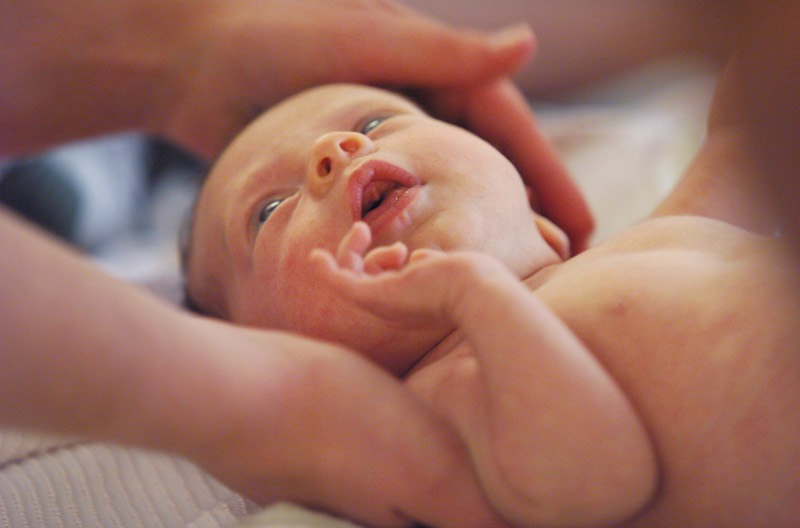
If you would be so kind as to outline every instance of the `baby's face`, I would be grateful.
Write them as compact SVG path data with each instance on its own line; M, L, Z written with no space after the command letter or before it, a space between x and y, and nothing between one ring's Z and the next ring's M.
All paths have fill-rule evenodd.
M432 119L404 98L383 90L353 85L331 85L304 92L266 112L234 141L212 169L197 204L187 271L187 290L196 303L213 314L245 324L296 331L354 346L398 373L409 367L416 358L402 357L395 344L423 343L439 337L434 329L409 334L339 300L310 269L308 257L312 247L333 250L355 221L364 220L371 228L375 246L402 241L412 250L416 248L469 249L492 253L522 277L557 259L539 233L520 178L514 167L493 147L463 129Z

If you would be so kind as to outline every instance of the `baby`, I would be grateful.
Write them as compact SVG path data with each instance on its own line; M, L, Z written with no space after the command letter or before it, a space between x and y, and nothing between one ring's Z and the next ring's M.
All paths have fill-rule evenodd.
M800 522L800 359L797 350L800 306L778 237L761 236L715 219L683 215L655 217L570 259L565 234L531 210L525 188L514 166L493 147L463 129L432 119L411 102L391 92L355 85L331 85L306 91L267 111L233 142L213 168L197 201L186 259L187 295L202 312L243 324L287 330L348 345L402 378L410 389L453 424L466 445L487 499L509 523L522 526L797 526ZM715 150L715 169L724 173L727 158ZM693 170L710 170L704 161Z

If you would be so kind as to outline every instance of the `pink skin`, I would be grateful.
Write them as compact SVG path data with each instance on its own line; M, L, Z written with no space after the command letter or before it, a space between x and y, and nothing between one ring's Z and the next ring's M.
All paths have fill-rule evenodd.
M441 414L448 417L462 436L490 502L505 516L519 525L609 525L636 512L654 491L656 466L649 439L625 393L570 328L499 260L481 251L409 250L402 242L371 248L370 230L364 222L355 222L334 253L319 248L308 257L317 271L341 297L397 325L413 327L441 321L458 330L429 350L406 376L405 384ZM609 495L603 493L611 483L618 488Z
M564 489L563 498L571 506L572 490L585 487L588 476L604 490L611 477L601 469L637 465L648 454L632 457L643 435L618 388L565 324L521 282L557 262L566 250L563 234L531 210L522 180L513 165L491 145L464 130L431 118L396 95L366 87L340 86L314 90L269 112L230 147L208 179L198 205L194 233L200 242L189 266L190 278L205 275L208 281L192 281L198 294L217 294L229 320L255 325L277 327L346 345L402 379L411 392L459 431L491 503L511 518L533 520L559 514L561 503L551 510L550 489ZM615 437L623 430L630 441L614 443L603 457L609 464L595 464L596 444L582 439ZM576 399L560 397L564 386L580 398L586 420L573 418ZM606 496L590 493L579 510L594 513L594 507ZM569 470L551 472L551 453L562 455ZM542 377L535 391L518 390L509 398L508 387L528 388L533 372ZM629 505L613 502L600 514L611 519ZM650 489L639 484L650 475L624 470L634 476L628 489ZM520 453L540 453L519 467ZM389 115L373 127L362 124ZM565 445L564 437L582 440Z
M401 168L391 164L379 161L365 163L354 172L347 185L354 222L362 219L371 227L372 231L379 233L385 228L406 209L410 206L417 194L422 183L418 178ZM374 204L380 204L373 209Z
M515 282L519 280L500 262L484 254L473 252L447 253L439 250L422 248L410 252L405 244L399 241L387 246L373 247L370 229L366 223L360 221L355 223L341 241L335 253L319 248L313 250L309 257L316 270L339 295L369 311L397 324L412 326L430 324L431 320L445 319L457 301L450 294L457 289L450 288L448 280L442 280L442 270L438 265L453 259L468 259L472 265L480 266L486 272L498 275Z
M370 249L372 238L369 226L364 222L360 221L355 223L340 243L335 253L319 248L313 250L309 257L316 270L333 289L344 298L388 320L407 325L420 325L429 324L432 317L441 316L443 312L437 309L437 300L443 297L442 293L433 293L430 288L434 282L445 285L446 281L415 281L413 277L415 270L426 267L433 255L444 257L447 253L430 249L417 249L410 253L406 245L400 241L388 246L380 246Z
M523 182L513 165L491 145L462 129L429 117L408 101L390 92L361 86L335 85L307 91L265 113L230 146L210 175L196 208L193 249L188 272L189 292L215 314L243 324L289 330L342 343L362 352L400 376L450 330L442 322L414 329L387 322L338 294L316 271L308 257L314 247L334 251L356 221L366 221L376 245L390 245L400 240L410 251L425 248L447 251L474 250L488 253L503 262L520 279L557 260L566 250L566 238L561 232L531 211ZM277 197L281 200L261 226L256 222L260 210ZM380 250L369 261L396 258ZM378 118L380 122L366 130L363 124Z

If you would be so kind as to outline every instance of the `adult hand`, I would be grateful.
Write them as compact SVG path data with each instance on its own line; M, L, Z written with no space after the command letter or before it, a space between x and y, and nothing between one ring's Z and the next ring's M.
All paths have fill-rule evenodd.
M277 332L245 328L188 314L133 286L106 275L75 253L31 231L29 226L0 209L0 274L4 281L0 293L0 422L2 426L86 437L175 453L189 458L238 491L262 503L283 499L321 508L376 526L406 526L413 520L440 527L493 526L498 524L481 493L464 447L450 427L395 378L360 355L338 346Z
M450 87L476 84L517 70L532 52L533 40L530 31L523 27L493 35L451 28L390 1L348 0L333 2L327 0L251 0L235 2L191 2L192 18L205 28L174 67L170 95L152 108L150 127L179 141L203 155L212 156L241 128L267 107L291 94L317 84L342 81L384 85Z
M166 103L167 111L156 108L154 128L208 156L219 150L237 131L272 103L310 86L328 82L353 82L421 89L434 114L458 121L498 146L515 163L538 199L541 210L569 234L574 252L584 249L594 224L586 202L535 123L527 101L506 77L521 67L534 51L534 37L526 26L516 26L492 35L449 27L390 1L347 0L338 2L323 0L253 0L229 5L213 19L227 21L216 26L208 43L176 80L182 100Z
M264 109L291 94L316 84L341 81L381 84L454 87L478 83L517 70L532 51L532 34L524 28L493 35L451 28L388 0L241 0L234 2L223 0L120 0L109 4L80 0L63 0L56 5L46 0L33 0L23 3L0 3L0 37L5 44L0 51L0 70L3 74L0 96L0 149L13 153L76 137L133 127L166 136L209 158L214 157L233 135Z
M108 4L84 0L32 0L22 3L0 3L0 40L7 44L0 49L0 153L13 154L42 148L57 142L126 129L138 129L170 138L206 158L213 158L242 127L266 108L289 95L316 84L344 81L426 89L440 100L455 99L456 118L502 146L534 186L545 211L568 231L577 247L586 230L585 205L576 198L572 184L546 147L520 95L494 81L515 72L533 52L533 36L525 26L490 34L451 28L388 0L241 0L234 2L223 0L120 0Z
M570 239L572 254L576 254L586 249L594 227L594 219L586 201L577 185L572 179L549 141L538 127L528 101L509 79L501 79L471 87L422 92L419 96L431 112L441 117L461 124L493 144L514 163L531 193L531 205L536 211L550 219L566 232Z
M449 424L437 416L395 378L362 357L346 349L287 334L268 333L200 320L195 333L214 347L229 351L228 357L214 356L222 382L217 381L209 392L217 396L209 405L207 396L188 397L203 403L205 417L216 417L200 425L200 435L195 427L179 427L180 434L193 430L182 451L228 485L261 503L286 500L318 508L376 527L409 526L414 522L443 528L468 526L483 527L504 525L491 510L478 484L465 448ZM194 391L203 390L194 383Z

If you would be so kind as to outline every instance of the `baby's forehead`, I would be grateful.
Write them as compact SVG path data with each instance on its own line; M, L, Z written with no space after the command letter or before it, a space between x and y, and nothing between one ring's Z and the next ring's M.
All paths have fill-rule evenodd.
M426 115L424 111L409 99L391 91L362 85L346 84L333 84L309 89L285 100L265 112L248 126L229 146L218 161L226 160L226 173L229 178L232 172L239 172L249 165L260 164L266 161L276 163L281 160L286 161L301 154L304 147L326 132L353 130L367 118L402 113Z

